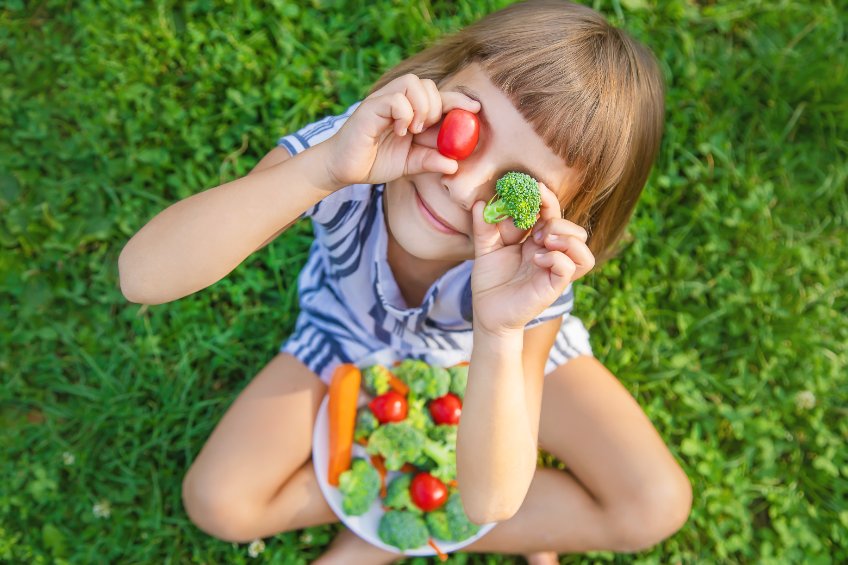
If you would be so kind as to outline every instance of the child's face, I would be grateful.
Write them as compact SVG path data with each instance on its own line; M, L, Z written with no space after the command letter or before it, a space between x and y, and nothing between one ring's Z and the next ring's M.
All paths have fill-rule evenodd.
M540 181L557 194L561 203L570 197L570 187L574 186L575 172L550 150L502 92L493 84L477 64L472 64L457 72L440 86L440 90L458 91L478 100L482 108L478 115L481 126L478 145L468 158L459 162L458 170L455 174L425 173L402 177L387 184L385 195L386 215L391 235L406 252L419 259L442 261L461 261L474 258L471 208L477 200L488 201L494 194L495 181L508 171L525 172ZM435 148L440 123L415 136L415 142ZM509 220L500 224L502 230L509 229L516 230ZM433 216L440 218L447 227L433 220Z

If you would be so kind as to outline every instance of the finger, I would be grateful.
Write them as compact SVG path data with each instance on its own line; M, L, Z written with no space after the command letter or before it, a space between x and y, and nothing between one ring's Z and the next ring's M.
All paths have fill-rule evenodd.
M456 173L458 166L457 161L444 156L435 149L412 143L407 157L405 175L418 174L424 172L436 172L446 174L452 174Z
M456 91L446 90L444 91L440 91L442 103L441 113L445 114L451 110L458 108L467 110L473 113L477 113L481 110L481 106L478 101L462 93Z
M541 181L537 181L540 193L541 200L540 215L540 220L560 219L562 217L562 213L559 201L558 196Z
M574 278L576 267L572 260L562 252L552 251L547 252L539 251L534 256L534 263L544 270L539 272L542 276L547 275L547 281L554 292L558 295L562 294L567 286Z
M595 257L584 241L573 235L560 236L550 235L544 241L544 245L547 250L565 253L575 265L575 272L571 280L576 280L580 278L590 271L595 265Z
M414 136L413 143L432 148L437 150L437 144L438 134L440 127L440 121L437 121L436 123L427 128L422 132Z
M392 120L394 133L401 137L406 134L414 116L414 111L408 98L403 93L395 93L375 98L372 103L375 104L375 111L379 116Z
M558 238L570 237L574 237L584 243L588 240L588 234L586 230L577 224L561 218L545 221L540 221L533 227L532 236L534 241L540 245L544 245L549 240L553 241Z
M483 212L486 202L481 200L476 202L472 208L472 219L473 239L475 254L475 259L504 247L504 243L499 232L497 225L490 224L486 223L483 217Z
M433 80L427 79L422 80L422 85L427 93L429 104L429 111L426 119L424 123L424 128L428 128L433 125L438 123L442 118L442 102L440 93L436 84Z
M410 128L411 133L420 133L425 127L425 122L429 119L430 107L431 103L427 88L423 81L413 75L409 75L410 77L407 83L404 93L410 101L414 115Z
M503 240L506 245L512 245L520 242L524 240L529 232L529 230L523 230L516 227L512 218L508 218L496 224Z

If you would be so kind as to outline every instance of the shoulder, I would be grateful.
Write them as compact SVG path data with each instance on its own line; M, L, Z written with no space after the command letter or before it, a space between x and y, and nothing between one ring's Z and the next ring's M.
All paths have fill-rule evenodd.
M358 102L348 107L344 113L324 117L280 138L277 142L277 146L282 146L292 155L299 153L332 137L344 124L361 102Z

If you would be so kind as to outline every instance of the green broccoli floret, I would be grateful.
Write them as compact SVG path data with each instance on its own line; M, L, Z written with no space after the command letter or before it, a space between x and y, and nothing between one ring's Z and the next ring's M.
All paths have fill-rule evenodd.
M378 364L369 366L363 369L361 373L361 382L364 389L372 396L377 396L390 390L389 377L389 368Z
M474 535L479 531L480 527L469 520L463 509L459 492L454 492L449 498L445 506L438 510L427 513L425 517L428 528L433 537L447 541L459 541L464 540Z
M378 535L383 542L403 550L416 548L426 544L429 539L429 532L424 518L411 512L400 510L388 510L381 518L378 529Z
M394 370L395 375L409 386L411 396L427 399L432 399L446 394L449 390L451 378L446 369L438 367L432 367L423 361L414 359L405 359Z
M428 431L428 437L434 441L446 445L451 450L455 451L457 438L458 426L449 424L444 424L431 427Z
M451 376L451 382L449 390L452 393L463 399L467 385L468 371L468 365L464 365L460 366L454 366L447 369Z
M447 513L443 508L429 512L425 514L424 518L431 536L438 539L446 541L453 541L453 535L450 529Z
M484 220L488 223L497 223L509 217L513 218L514 225L518 228L524 230L529 229L534 225L541 206L541 198L537 181L527 174L515 172L508 172L496 182L496 193L483 210Z
M407 462L413 462L418 459L426 439L425 434L408 423L404 422L390 423L380 426L371 434L366 449L370 455L382 455L385 461L385 465L388 470L399 470Z
M406 421L410 423L413 427L427 434L434 424L431 415L427 406L427 400L423 398L412 397L408 399L408 409Z
M339 475L339 490L343 496L342 503L342 509L347 515L358 516L367 512L371 505L378 497L381 485L379 473L368 463L364 459L357 458L352 461L351 468Z
M456 426L449 426L443 425L433 427L434 440L428 437L421 449L422 456L414 464L428 471L433 476L446 483L456 479ZM453 432L443 430L439 428L453 428Z
M412 501L410 494L410 484L413 478L411 474L405 473L396 477L388 484L386 497L383 500L383 505L390 508L398 510L407 510L417 514L423 513Z
M367 440L373 431L379 427L379 422L372 412L366 405L358 409L355 426L354 437L354 441Z

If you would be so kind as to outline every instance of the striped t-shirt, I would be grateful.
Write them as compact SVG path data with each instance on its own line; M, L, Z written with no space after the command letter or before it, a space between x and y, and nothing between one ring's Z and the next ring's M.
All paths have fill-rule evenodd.
M448 366L470 359L472 347L472 307L470 278L473 260L467 260L446 272L428 290L421 305L414 308L407 307L387 261L387 232L382 203L384 185L354 184L334 192L305 212L304 217L311 217L315 236L307 262L298 278L300 311L293 334L282 344L281 351L293 354L327 383L337 365L373 357L418 358L435 365ZM592 354L588 333L581 321L570 314L573 306L573 288L570 284L561 296L526 327L531 328L545 321L562 316L562 324L546 364L546 374L575 356ZM280 139L277 143L293 155L333 136L357 107L357 102L342 115L327 117Z

